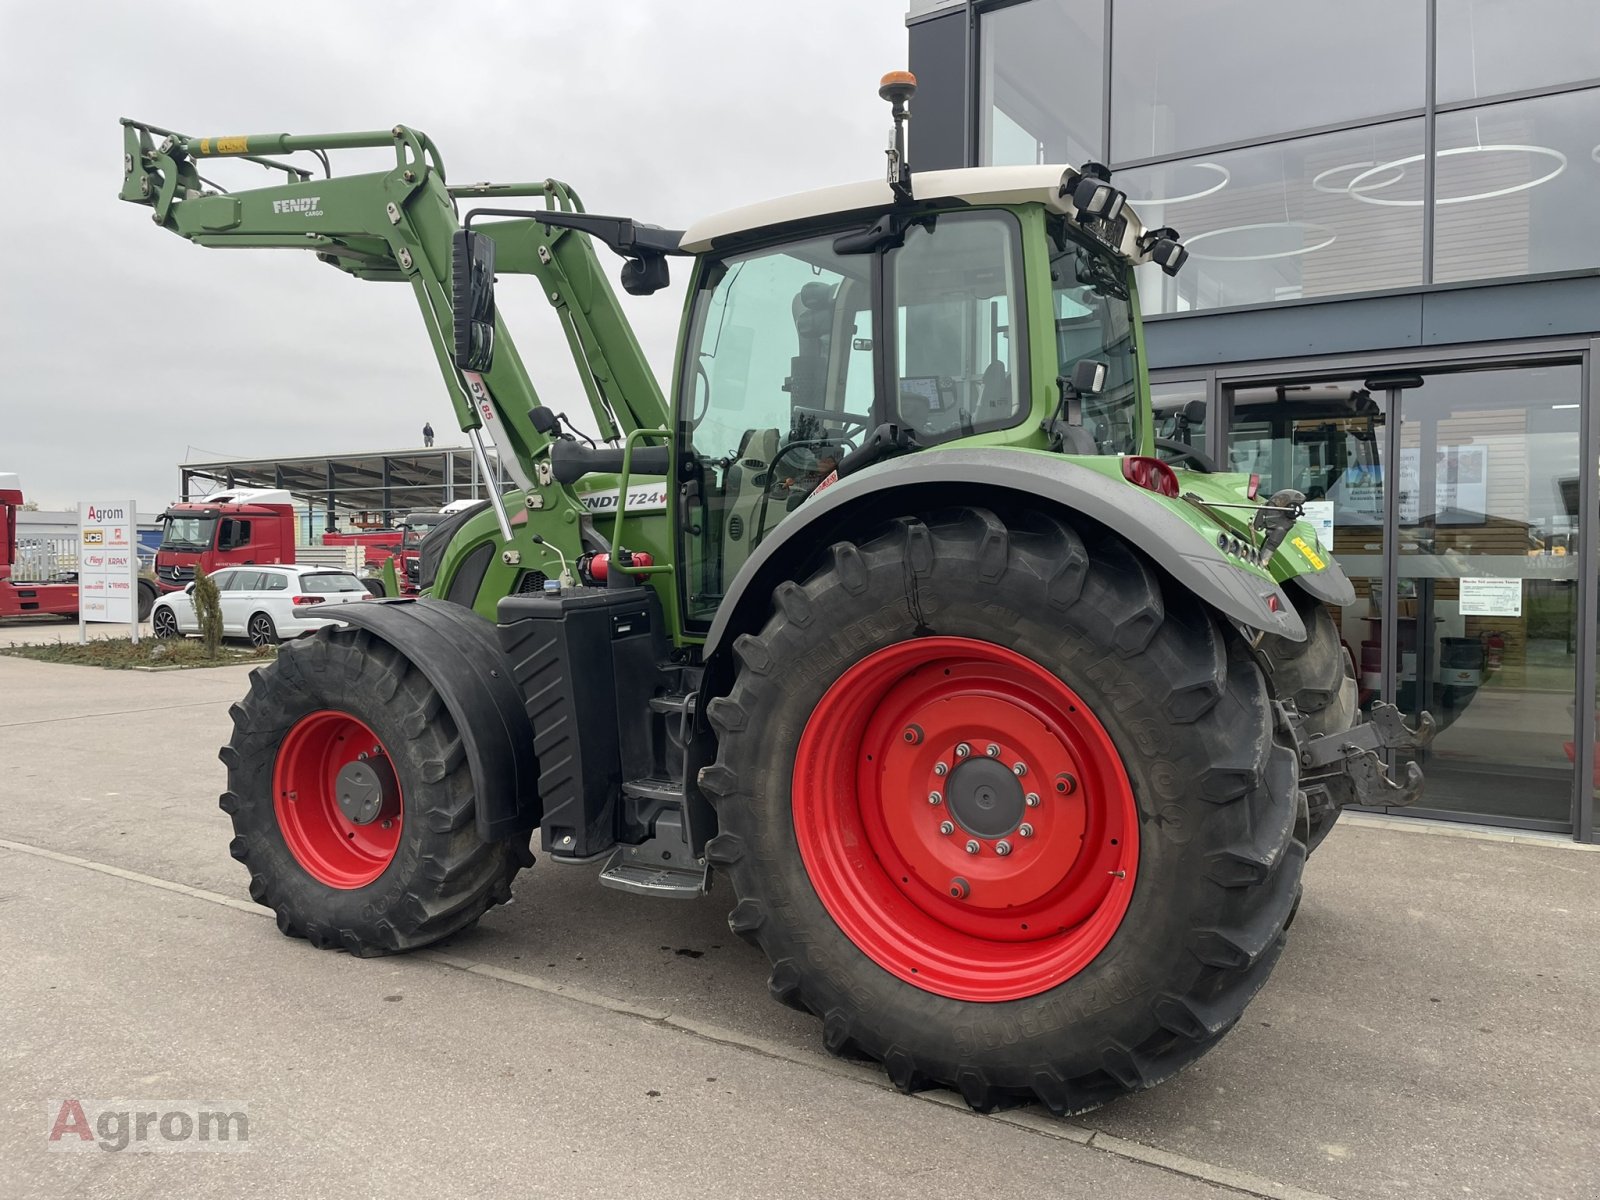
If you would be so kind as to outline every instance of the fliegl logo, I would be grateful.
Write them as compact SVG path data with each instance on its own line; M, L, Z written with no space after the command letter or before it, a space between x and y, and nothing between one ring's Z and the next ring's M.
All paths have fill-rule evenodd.
M311 217L318 217L323 215L320 205L320 196L304 196L289 199L273 200L272 205L274 214L287 214L296 213Z

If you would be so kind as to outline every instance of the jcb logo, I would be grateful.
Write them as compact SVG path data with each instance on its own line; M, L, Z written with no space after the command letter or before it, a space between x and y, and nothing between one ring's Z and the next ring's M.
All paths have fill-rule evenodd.
M274 214L299 213L309 216L321 216L322 212L319 206L320 196L310 196L271 201Z

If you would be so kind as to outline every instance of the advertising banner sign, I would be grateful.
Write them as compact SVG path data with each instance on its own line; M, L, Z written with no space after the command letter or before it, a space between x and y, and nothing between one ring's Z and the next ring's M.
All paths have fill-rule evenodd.
M80 502L78 564L80 642L86 640L87 622L127 623L131 628L133 640L138 641L137 602L137 575L138 571L136 509L131 501L119 502Z

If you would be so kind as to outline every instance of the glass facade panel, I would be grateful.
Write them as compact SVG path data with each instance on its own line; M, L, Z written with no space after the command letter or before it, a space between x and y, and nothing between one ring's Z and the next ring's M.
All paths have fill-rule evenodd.
M982 16L979 123L979 162L984 165L1071 163L1105 159L1102 143L1104 58L1103 0L1038 0L990 12Z
M1116 0L1113 8L1112 155L1115 162L1177 154L1192 149L1422 108L1425 99L1425 0L1353 0L1312 6L1272 0ZM1027 7L1051 8L1055 0L1037 0Z
M1401 404L1398 543L1396 701L1407 714L1433 713L1440 731L1424 757L1427 807L1565 823L1571 816L1577 630L1578 522L1575 495L1578 466L1580 367L1556 366L1429 376L1424 387L1405 393Z
M1600 78L1600 7L1591 0L1437 0L1437 102L1463 101L1534 88Z
M1423 120L1414 119L1118 172L1115 179L1146 226L1172 225L1181 231L1191 259L1175 279L1150 266L1139 269L1142 311L1154 313L1244 305L1422 283L1422 172L1419 160L1403 165L1383 166L1423 154ZM1380 196L1398 203L1377 205L1362 200Z
M1600 265L1600 243L1590 228L1600 176L1600 87L1509 103L1443 113L1438 115L1434 282L1566 271ZM1382 190L1364 197L1370 204L1387 198Z
M1331 610L1358 672L1360 706L1366 709L1382 697L1381 621L1379 616L1386 532L1384 499L1388 394L1370 391L1359 380L1326 383L1252 387L1233 391L1226 470L1260 474L1262 495L1291 487L1308 496L1307 516L1332 525L1331 548L1352 582L1357 597L1352 605Z

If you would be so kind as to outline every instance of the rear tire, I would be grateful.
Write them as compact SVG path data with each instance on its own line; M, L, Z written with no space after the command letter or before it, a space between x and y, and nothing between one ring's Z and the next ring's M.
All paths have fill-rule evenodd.
M1109 535L1087 539L1056 517L1027 511L1006 522L984 509L900 521L862 544L838 543L816 575L775 588L772 615L759 633L738 638L733 688L706 709L719 738L718 760L699 779L717 807L721 832L707 847L711 862L729 872L738 900L728 923L769 955L773 996L821 1017L829 1051L878 1059L898 1088L953 1087L977 1110L1035 1098L1057 1113L1082 1111L1168 1078L1217 1042L1268 978L1298 902L1305 849L1294 834L1303 819L1294 752L1275 738L1263 675L1243 645L1190 596L1169 593L1129 545ZM1074 796L1043 793L1036 837L999 859L993 833L942 835L931 809L955 810L956 758L944 758L951 794L935 805L902 768L951 705L963 713L975 696L1005 698L973 726L975 755L1000 742L1002 769L1015 744L1030 740L1038 762L1019 779L1056 779L1054 758L1089 762L1089 724L1107 733L1113 762ZM959 883L937 872L969 861L974 910L982 888L1012 888L1014 920L1046 912L1050 928L970 935ZM994 681L960 682L970 668L949 658L969 651L978 662L1022 660L1054 702L1088 708L1071 716ZM822 803L868 832L830 868L811 811ZM1084 841L1067 851L1047 822L1081 820ZM1111 840L1121 812L1135 829L1136 857ZM1073 875L1082 862L1131 882L1084 880L1076 893ZM895 658L920 639L930 653L895 676ZM1074 893L1089 913L1078 924L1052 903ZM1010 784L1003 769L989 785L997 796ZM982 846L971 859L963 852L969 835ZM1050 861L1042 886L1028 873ZM868 678L882 664L888 684Z
M1298 588L1289 587L1290 594L1308 632L1303 642L1294 642L1272 635L1265 637L1259 650L1267 662L1269 683L1277 700L1291 701L1304 719L1303 732L1309 736L1343 733L1359 721L1358 686L1354 668L1328 607ZM1316 849L1335 825L1344 804L1353 799L1353 791L1346 776L1338 774L1304 782L1308 802L1306 827L1301 832L1310 852Z
M513 876L533 861L526 842L483 842L475 827L476 793L459 732L426 674L393 647L360 630L339 627L286 644L273 662L251 673L250 693L231 709L235 732L219 755L228 768L228 787L219 804L232 818L235 834L229 851L250 870L250 897L275 911L283 934L307 938L316 946L372 956L413 950L468 928L491 906L509 901ZM335 773L362 753L387 782L379 819L358 825L343 815L334 792ZM356 737L371 733L371 745Z

